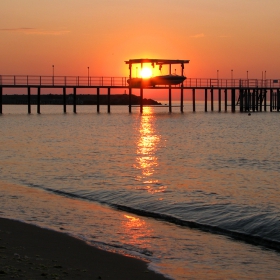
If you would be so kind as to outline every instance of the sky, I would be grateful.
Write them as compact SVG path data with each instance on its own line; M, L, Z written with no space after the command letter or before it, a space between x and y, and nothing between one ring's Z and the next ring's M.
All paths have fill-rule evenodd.
M51 75L54 69L55 75L64 76L87 76L89 70L91 76L125 77L129 75L128 66L123 62L130 59L143 58L184 59L190 60L183 73L189 78L228 78L246 78L248 73L249 78L261 79L265 72L267 79L280 78L279 68L280 64L280 0L123 0L0 0L0 75Z

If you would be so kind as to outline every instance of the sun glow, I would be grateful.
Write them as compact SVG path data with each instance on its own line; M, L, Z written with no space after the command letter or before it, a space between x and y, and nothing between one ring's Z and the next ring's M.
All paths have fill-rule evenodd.
M141 77L145 79L146 78L150 78L152 75L152 69L147 67L145 67L141 69L140 73Z

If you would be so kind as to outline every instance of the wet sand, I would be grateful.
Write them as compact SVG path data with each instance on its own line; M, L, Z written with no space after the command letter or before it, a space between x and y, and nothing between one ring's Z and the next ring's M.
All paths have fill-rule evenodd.
M104 251L88 245L84 242L62 233L40 228L35 226L11 220L0 218L0 278L3 279L119 279L126 280L148 279L161 280L166 279L165 277L147 269L147 263L137 259L109 252Z

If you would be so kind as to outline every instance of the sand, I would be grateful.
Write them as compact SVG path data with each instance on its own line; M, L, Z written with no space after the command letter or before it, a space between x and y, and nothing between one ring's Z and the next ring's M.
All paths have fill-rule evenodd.
M84 242L62 233L49 230L16 221L0 218L0 279L101 279L120 279L124 280L151 279L159 280L167 279L161 275L147 269L147 263L137 259L109 252L104 251L88 245Z

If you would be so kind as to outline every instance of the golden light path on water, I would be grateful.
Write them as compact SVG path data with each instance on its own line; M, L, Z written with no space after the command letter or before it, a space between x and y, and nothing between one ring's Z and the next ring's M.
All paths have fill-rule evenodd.
M159 180L154 178L155 170L159 165L158 158L156 154L161 138L160 134L158 134L155 125L155 117L153 114L153 108L149 107L144 107L139 129L139 138L137 144L137 148L136 155L137 153L135 168L140 169L142 174L137 177L137 180L141 182L145 185L137 187L137 189L142 190L146 190L150 193L164 192L166 188L165 186L160 186Z

